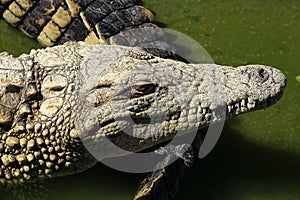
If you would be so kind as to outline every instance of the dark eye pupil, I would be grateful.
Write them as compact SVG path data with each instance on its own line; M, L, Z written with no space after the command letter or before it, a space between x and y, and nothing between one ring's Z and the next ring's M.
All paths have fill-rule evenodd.
M141 92L144 92L150 89L151 86L149 85L143 85L138 87L135 89Z
M143 84L145 85L141 85L134 87L133 88L133 92L132 90L133 95L138 95L138 96L142 95L146 95L151 93L155 91L155 85L151 84Z

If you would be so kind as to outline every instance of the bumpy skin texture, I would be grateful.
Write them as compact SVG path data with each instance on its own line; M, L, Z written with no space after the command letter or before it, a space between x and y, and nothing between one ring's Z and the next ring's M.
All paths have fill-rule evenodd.
M42 0L38 1L28 0L2 0L0 3L0 16L4 18L7 22L18 28L31 37L37 38L38 41L45 46L52 46L56 44L62 44L68 41L85 41L91 44L103 43L125 45L125 43L131 43L135 41L126 41L129 36L136 38L142 33L143 39L148 38L143 42L152 42L157 40L151 32L156 31L160 28L151 23L154 19L153 13L141 6L141 0L51 0ZM119 33L116 39L114 35ZM134 44L129 45L134 47Z
M47 76L37 82L35 74L32 79L24 78L22 65L13 59L7 58L0 61L7 66L14 66L12 70L3 69L1 73L1 94L0 115L1 135L0 152L1 157L0 180L12 180L33 179L38 176L54 176L77 172L90 166L95 162L84 150L81 143L75 135L74 119L68 115L81 109L66 108L66 112L63 116L64 109L60 104L65 104L65 96L61 94L72 81L68 82L62 74ZM150 11L141 6L141 0L89 0L85 1L77 0L1 0L0 5L0 16L12 25L16 26L28 35L35 38L45 46L50 46L68 41L78 41L83 40L91 44L99 43L149 47L148 51L162 57L174 57L167 52L150 48L154 46L160 49L171 49L168 45L162 41L164 34L156 25L152 24L153 16ZM143 115L140 109L144 109L152 105L151 100L146 99L147 102L140 102L133 111L138 113L139 117L130 115L140 127L136 130L155 132L156 127L174 130L172 135L186 129L175 129L176 124L191 128L195 125L193 120L201 120L200 128L207 125L213 112L208 107L207 101L203 101L204 108L192 107L181 110L180 106L174 107L180 101L170 103L173 107L161 114L166 118L166 122L161 118L151 127L148 120L156 117L155 110ZM186 165L179 159L174 165L158 171L145 180L134 199L170 199L179 180L173 174L182 173ZM145 142L144 148L139 145L135 148L130 147L141 141L122 134L115 125L117 123L126 128L124 120L120 122L113 122L111 115L117 108L111 109L107 105L103 109L111 110L106 114L105 125L107 130L113 129L110 137L116 136L115 141L122 140L117 143L125 149L139 150L161 142L161 139ZM243 101L233 94L233 100L226 99L228 115L238 114L240 110L245 111L252 110L256 103L265 102L255 100L246 94ZM100 136L88 135L84 139L91 141L91 145L100 146L100 152L105 144L101 139L103 132ZM101 89L105 92L97 99L106 104L118 94L106 92L105 87ZM244 72L250 74L256 73L257 79L265 79L265 72L257 70L256 72ZM224 96L224 91L230 91L219 85L219 91L213 91ZM214 77L215 70L213 65L211 71L207 69L207 75ZM158 138L171 138L162 136L168 132L158 131ZM274 90L269 100L274 101L278 90ZM61 110L59 116L52 116L57 110ZM261 91L252 91L259 96L264 92ZM36 74L40 68L36 67L28 71L34 70ZM212 101L220 103L220 97ZM84 119L84 115L80 115L79 121ZM205 89L206 84L204 83L200 90ZM182 83L174 79L177 85ZM84 112L86 119L89 112ZM30 83L24 85L25 79ZM238 79L236 85L242 84ZM184 100L189 100L191 94ZM66 123L71 127L65 128ZM233 80L237 75L233 73ZM42 88L38 84L44 83ZM21 89L27 93L20 93ZM111 104L118 108L118 104ZM119 119L123 117L113 115ZM159 78L166 79L165 75ZM8 80L7 77L16 77ZM44 116L48 116L48 122ZM184 115L190 115L190 119ZM203 115L198 118L202 111ZM241 94L245 93L243 88ZM266 105L272 103L267 101ZM136 104L132 99L131 103ZM207 96L212 96L212 92ZM181 123L184 119L186 123Z
M50 177L71 174L87 169L97 162L86 150L82 142L94 142L95 149L101 154L103 158L114 156L104 141L107 137L119 147L134 152L138 152L171 139L179 132L186 133L195 128L202 128L213 122L220 120L213 110L222 107L231 116L250 111L267 107L277 101L282 95L286 82L285 76L277 69L259 65L242 66L237 68L227 67L211 64L187 64L177 61L159 58L147 53L139 48L135 48L109 45L89 45L81 43L73 43L68 45L52 47L42 50L32 50L30 54L14 58L5 53L0 54L0 86L1 90L0 115L1 132L0 137L0 181L12 181L33 180L38 177ZM124 130L132 129L132 136L126 134ZM217 97L222 92L221 99ZM130 118L134 123L128 123Z
M154 16L150 11L142 6L142 0L42 0L38 1L30 0L2 0L0 3L0 17L10 24L17 27L26 34L31 37L35 38L44 46L51 46L74 41L84 41L89 44L103 44L144 47L149 52L160 57L169 58L176 58L172 47L165 41L165 34L157 25L153 24Z

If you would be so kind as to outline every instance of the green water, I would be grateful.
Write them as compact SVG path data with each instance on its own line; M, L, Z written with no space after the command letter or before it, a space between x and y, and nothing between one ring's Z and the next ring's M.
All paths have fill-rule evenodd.
M252 63L260 63L277 67L283 71L287 77L288 83L284 96L277 104L265 110L255 112L240 116L227 122L220 141L210 155L204 159L196 162L192 168L188 170L175 199L190 198L212 200L218 199L239 200L273 200L300 199L300 84L299 80L300 70L300 2L296 0L283 1L279 0L230 0L226 1L216 0L144 0L145 6L155 12L158 23L163 26L186 34L198 41L210 54L216 63L224 65L242 65ZM90 170L77 175L51 180L45 184L45 194L55 196L55 199L72 199L76 200L87 199L103 199L107 200L130 199L137 187L140 176L118 172L98 164ZM35 48L39 46L36 42L28 38L18 31L1 22L0 27L0 51L7 51L15 55L25 52L29 52L31 48ZM3 194L0 199L12 199L8 193Z

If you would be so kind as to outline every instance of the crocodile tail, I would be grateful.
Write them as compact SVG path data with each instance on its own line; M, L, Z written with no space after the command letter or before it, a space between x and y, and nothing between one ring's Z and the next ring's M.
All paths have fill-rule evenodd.
M154 20L154 16L151 11L141 6L142 4L141 0L87 0L85 1L75 0L0 0L0 14L3 19L12 25L18 28L27 35L38 40L43 46L51 46L64 43L70 41L84 41L90 44L107 44L112 43L120 45L124 43L124 35L127 39L131 37L136 38L137 35L144 40L138 44L130 44L130 46L146 46L152 42L162 40L163 36L161 29L152 23ZM153 51L157 56L165 57L162 52L157 52ZM149 31L149 28L158 32L150 36L153 31ZM165 48L163 41L158 47ZM133 39L128 43L134 43Z

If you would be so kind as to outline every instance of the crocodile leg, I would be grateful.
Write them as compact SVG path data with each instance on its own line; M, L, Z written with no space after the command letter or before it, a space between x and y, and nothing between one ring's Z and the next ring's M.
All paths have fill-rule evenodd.
M172 164L166 167L156 171L147 175L141 183L141 185L136 194L134 198L134 200L149 200L153 199L158 200L168 200L173 198L178 187L178 185L181 179L182 179L187 166L184 164L183 160L179 159Z
M185 171L191 166L195 157L198 153L202 142L201 135L204 134L204 131L199 131L196 136L196 137L190 147L184 152L182 156L173 163L161 169L157 170L152 173L148 173L141 183L139 188L135 195L134 200L149 200L153 199L158 200L169 200L173 199L176 193L179 186L180 182L184 176Z

